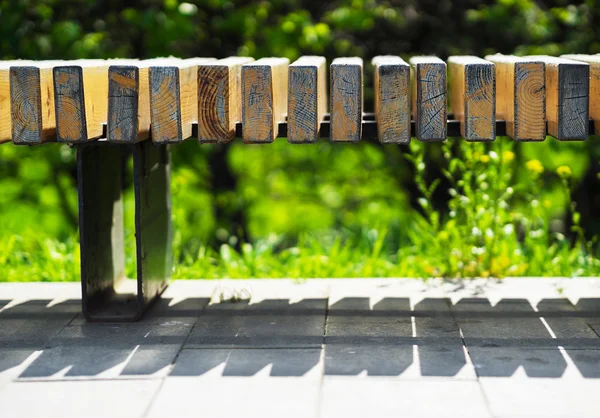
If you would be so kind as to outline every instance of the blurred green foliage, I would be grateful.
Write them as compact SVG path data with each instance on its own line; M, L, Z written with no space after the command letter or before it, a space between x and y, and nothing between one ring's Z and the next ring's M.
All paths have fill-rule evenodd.
M339 277L372 276L459 277L525 275L598 275L596 236L600 233L599 144L593 139L584 143L560 143L550 138L542 144L516 144L500 137L494 144L469 144L457 139L425 146L415 141L409 147L382 146L371 143L291 146L281 139L270 145L200 145L191 140L173 148L172 194L175 231L176 277ZM367 60L376 55L434 55L506 53L529 54L600 53L599 1L467 0L394 0L384 1L362 0L277 0L256 2L229 0L178 1L0 0L0 51L3 59L57 59L176 56L284 56L293 60L305 54L325 55L329 62L336 56L358 55ZM23 148L3 144L0 149L0 280L78 280L77 203L73 150L63 145ZM365 66L366 111L372 110L371 69ZM128 252L132 255L132 217L127 223ZM131 190L127 192L126 209L132 214ZM127 268L132 275L135 269L130 256Z

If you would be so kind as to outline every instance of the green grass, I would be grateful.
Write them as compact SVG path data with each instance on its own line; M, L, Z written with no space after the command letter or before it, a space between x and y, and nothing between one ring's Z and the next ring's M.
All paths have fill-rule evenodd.
M296 147L280 142L267 147L231 146L229 162L238 178L238 193L210 194L207 187L211 180L205 164L211 153L210 149L191 153L187 148L198 144L180 145L174 156L173 188L175 265L173 277L178 279L217 278L405 277L439 277L458 278L522 276L598 276L600 269L596 238L586 239L576 203L571 200L572 192L587 169L581 158L590 151L580 144L559 144L550 139L543 144L516 144L503 138L492 144L470 144L460 141L424 145L415 140L405 151L368 144L352 146L323 143L307 147ZM0 281L79 281L79 249L76 231L66 227L44 230L22 210L23 220L30 220L33 225L14 223L0 237ZM238 235L217 222L213 209L215 205L243 205L254 242L239 243ZM413 176L419 209L410 207L406 193L396 182L399 176ZM128 274L134 276L132 220L127 218ZM126 195L125 208L130 214L134 206L130 190ZM203 244L217 236L226 242L213 246ZM436 207L440 193L447 198L443 208ZM432 177L431 166L436 163L440 175ZM52 222L53 214L43 216L43 223ZM53 230L67 230L61 236ZM20 219L16 213L10 219Z

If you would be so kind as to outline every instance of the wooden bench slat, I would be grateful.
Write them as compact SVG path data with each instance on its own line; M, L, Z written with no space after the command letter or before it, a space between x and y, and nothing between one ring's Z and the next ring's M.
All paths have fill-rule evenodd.
M589 80L589 116L594 122L594 130L596 135L600 135L600 55L570 54L572 55L564 55L561 57L577 61L581 61L587 63L589 66L590 75Z
M75 61L68 61L61 65L54 67L53 74L56 114L57 138L59 142L76 143L83 143L100 138L104 135L104 126L108 118L108 69L110 65L132 62L130 60L79 60Z
M541 60L545 63L546 105L546 116L548 124L548 134L559 140L586 140L588 135L589 121L589 65L583 62L548 56L529 56L525 58Z
M486 60L493 62L496 66L496 81L497 89L496 116L505 121L507 135L517 141L543 141L546 136L546 100L545 77L545 65L542 61L507 55L496 54L485 56Z
M241 113L242 98L241 91L241 65L255 61L249 57L230 57L224 59L199 65L198 70L198 140L202 143L210 143L214 142L227 143L235 137L236 124L242 120Z
M192 136L192 124L198 121L198 66L216 60L212 58L194 58L182 60L171 58L167 58L162 60L158 60L149 67L150 104L152 139L154 143L178 143Z
M362 135L363 91L363 59L356 57L348 58L335 58L330 67L330 90L331 94L330 113L330 136L332 141L339 142L356 142L360 140Z
M278 133L278 124L285 120L288 86L288 72L289 60L285 58L263 58L256 61L242 66L242 133L243 141L247 143L269 143L274 141Z
M149 77L149 67L162 61L162 59L152 59L124 64L110 66L108 72L108 106L107 129L107 140L111 142L135 143L149 138L151 125L150 108Z
M411 136L411 105L410 82L410 67L404 60L397 56L376 56L371 60L374 67L374 108L378 131L378 138L381 143L409 143Z
M496 103L495 98L496 90L495 67L493 63L474 56L450 56L448 60L451 88L451 105L455 116L460 122L462 137L468 141L495 141L495 123Z
M412 108L413 116L415 120L416 137L421 141L425 142L446 140L447 134L447 106L446 63L436 57L419 56L410 58L411 72L411 76L413 80Z
M303 56L289 66L288 87L288 127L287 131L289 143L305 143L316 142L319 137L321 124L327 111L326 68L326 58L319 56Z
M27 65L31 61L25 60L16 60L12 61L0 61L0 143L10 142L12 139L11 104L10 81L10 70L11 66Z
M54 67L61 64L61 61L31 61L20 63L16 62L10 68L10 109L11 119L10 124L13 143L27 145L39 144L56 140L56 125L53 78L52 72Z

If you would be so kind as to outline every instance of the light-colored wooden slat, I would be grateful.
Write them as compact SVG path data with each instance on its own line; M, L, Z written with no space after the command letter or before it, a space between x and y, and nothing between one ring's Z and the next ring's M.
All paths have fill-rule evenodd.
M63 63L59 61L31 61L26 63L16 63L10 67L10 91L11 127L13 143L27 145L39 144L56 140L56 124L53 79L52 72L54 67Z
M410 82L410 67L404 60L397 56L378 56L373 58L372 63L374 67L374 108L378 131L378 138L381 143L409 143L411 136L411 105Z
M505 121L507 135L517 141L543 141L546 136L546 101L545 78L545 65L542 61L507 55L496 54L486 56L485 59L494 63L496 67L496 114L497 118Z
M112 142L133 143L148 139L150 134L149 76L148 78L149 67L155 60L148 60L119 65L110 65L108 72L108 106L107 129L107 140Z
M589 116L594 122L594 130L596 135L600 135L600 55L593 55L574 54L570 55L563 55L562 58L585 62L589 65L590 76L589 81Z
M447 104L446 65L442 60L436 57L422 56L410 58L412 85L412 110L415 123L416 137L421 141L427 142L434 141L444 141L447 136Z
M450 89L452 109L456 118L460 121L461 135L468 141L494 141L496 136L495 125L496 102L495 100L496 90L495 67L493 63L474 56L449 56L448 61L448 70L450 74Z
M242 120L241 71L241 65L254 61L251 57L230 57L222 60L199 65L198 70L198 140L202 143L209 143L213 142L226 143L235 137L236 124Z
M16 60L14 61L0 61L0 143L8 142L12 140L11 103L10 84L10 68L13 66L24 66L31 62L30 61L24 60Z
M546 108L547 128L548 134L559 140L587 140L589 123L589 65L583 62L548 56L530 56L526 58L539 60L545 62Z
M57 138L59 142L82 143L103 137L104 125L107 121L108 95L108 68L111 63L121 63L119 61L89 60L68 61L61 65L54 67L53 72L56 112Z
M330 67L330 90L331 94L330 113L330 136L332 141L341 142L356 142L361 139L362 133L363 93L363 59L356 57L348 58L335 58Z
M321 124L327 111L326 58L319 56L303 56L289 66L288 105L288 143L305 143L316 142L319 137Z
M182 60L171 58L156 61L150 66L149 71L150 104L151 118L152 140L157 143L178 143L192 136L192 125L198 120L198 66L216 60L212 58L195 58Z
M288 72L289 60L285 58L263 58L256 61L242 66L242 131L243 141L247 143L269 143L274 141L278 133L278 124L285 120L287 102Z

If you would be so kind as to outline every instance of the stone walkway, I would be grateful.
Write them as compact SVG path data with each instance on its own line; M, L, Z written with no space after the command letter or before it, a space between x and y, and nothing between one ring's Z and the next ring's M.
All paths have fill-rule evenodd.
M312 280L301 283L286 280L220 281L182 281L173 283L142 322L131 324L87 324L80 315L79 284L0 284L0 417L213 417L492 417L600 417L600 279L515 279L454 282L374 279L370 280ZM251 299L221 303L232 298Z

